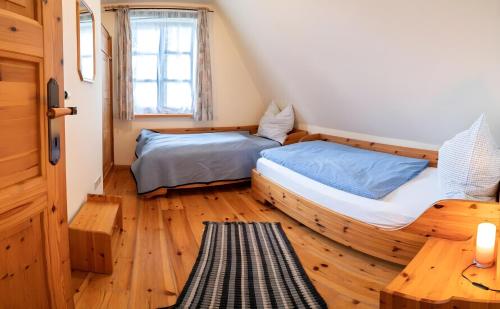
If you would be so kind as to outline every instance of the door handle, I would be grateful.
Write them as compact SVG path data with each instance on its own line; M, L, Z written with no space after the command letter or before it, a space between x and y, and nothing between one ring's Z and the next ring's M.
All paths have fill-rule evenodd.
M54 108L49 108L47 114L50 120L51 119L55 119L63 116L72 115L77 115L77 107L67 107L61 108L58 107Z
M57 118L62 117L68 115L77 115L77 107L60 107L59 102L59 86L57 80L51 78L47 85L47 102L48 106L47 108L48 124L49 160L52 165L56 165L60 159L60 152L61 142L60 138L61 134L61 125Z

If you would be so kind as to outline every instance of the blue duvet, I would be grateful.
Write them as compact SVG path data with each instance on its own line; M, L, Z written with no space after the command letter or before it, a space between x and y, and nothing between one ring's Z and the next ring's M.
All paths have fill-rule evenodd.
M136 152L137 160L132 164L131 169L137 183L137 189L139 194L150 192L162 187L167 188L190 184L210 183L216 181L249 178L261 151L268 148L281 146L279 143L268 139L251 135L247 132L227 132L188 134L162 134L143 129L137 140Z
M334 143L321 141L313 141L289 145L289 146L264 150L260 153L263 157L314 180L337 189L361 196L373 199L381 199L417 175L428 166L428 160L416 159L361 149Z

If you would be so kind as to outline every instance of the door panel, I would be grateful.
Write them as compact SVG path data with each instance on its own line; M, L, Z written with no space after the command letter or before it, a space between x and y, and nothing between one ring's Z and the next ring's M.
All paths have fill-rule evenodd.
M43 162L42 163L41 140L45 136L40 121L43 117L41 106L43 102L38 94L42 92L41 86L40 61L32 62L24 60L18 60L13 56L10 58L0 57L0 91L1 95L0 100L0 139L3 143L0 147L0 189L41 175Z
M0 0L0 8L30 18L37 20L39 15L40 15L38 10L37 1L29 0Z
M36 201L22 206L20 210L16 210L4 215L0 222L2 227L0 243L0 260L6 262L0 264L0 291L16 291L16 293L0 293L0 304L5 308L48 308L50 304L48 296L49 291L48 280L48 274L46 266L46 236L44 206L48 202L43 197Z
M0 0L0 141L0 228L0 308L62 308L73 307L70 285L70 275L67 227L64 149L64 119L57 119L57 125L62 131L61 162L55 167L48 162L48 128L46 86L50 78L56 79L60 86L59 100L63 103L62 13L61 0Z
M0 41L0 49L7 50L17 51L31 55L43 57L43 27L39 22L5 10L0 9L0 37L2 38Z

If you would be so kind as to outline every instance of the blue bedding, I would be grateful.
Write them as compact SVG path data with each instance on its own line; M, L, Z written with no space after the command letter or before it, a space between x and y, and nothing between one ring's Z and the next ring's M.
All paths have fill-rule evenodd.
M334 143L321 141L311 141L262 151L261 156L314 180L337 189L361 196L373 199L381 199L417 175L428 166L428 160L416 159L367 150L352 147Z
M255 166L261 150L280 146L279 143L268 139L251 135L247 132L226 132L191 134L162 134L147 130L142 130L137 140L136 153L137 159L131 166L137 185L138 194L150 192L163 187L168 188L182 185L200 183L207 183L224 180L237 180L251 177L251 171Z

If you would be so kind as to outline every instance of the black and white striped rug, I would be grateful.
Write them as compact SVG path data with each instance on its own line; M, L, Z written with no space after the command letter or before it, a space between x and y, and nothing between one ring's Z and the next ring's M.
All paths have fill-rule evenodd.
M281 227L278 223L205 222L205 229L199 254L189 278L174 308L327 308L326 304L316 290L307 276L294 250Z

